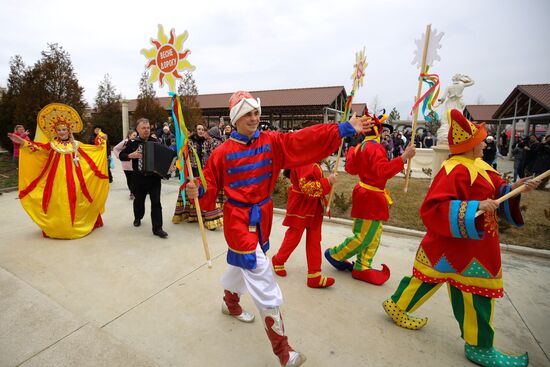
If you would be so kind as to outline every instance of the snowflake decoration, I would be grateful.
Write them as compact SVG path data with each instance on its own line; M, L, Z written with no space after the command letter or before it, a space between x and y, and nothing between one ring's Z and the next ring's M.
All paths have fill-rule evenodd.
M195 70L195 66L191 65L186 58L190 54L190 50L185 50L182 52L183 43L188 38L188 33L186 30L182 35L175 36L175 30L171 29L169 38L165 35L163 27L159 23L157 39L151 39L151 43L156 47L149 49L142 49L141 53L149 60L146 66L146 69L152 68L151 74L147 82L151 84L158 80L161 88L166 80L171 92L176 92L175 83L176 79L184 79L179 72L185 69L191 71Z
M429 43L426 56L426 66L431 66L434 61L440 61L441 59L437 53L438 49L442 48L440 42L445 33L442 32L438 34L436 29L430 30L429 39ZM415 41L417 48L415 52L414 58L411 64L416 65L417 68L421 68L423 50L426 39L426 33L423 33L421 39Z

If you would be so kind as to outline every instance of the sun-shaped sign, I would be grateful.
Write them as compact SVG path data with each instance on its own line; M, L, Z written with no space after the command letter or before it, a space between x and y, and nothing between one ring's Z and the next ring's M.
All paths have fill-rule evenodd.
M354 64L354 71L351 77L353 80L353 90L357 89L363 85L363 79L365 75L365 70L368 65L366 61L365 48L361 51L356 53L356 64Z
M165 35L163 27L159 23L157 39L151 39L151 43L156 47L149 49L142 49L141 53L149 60L145 69L151 68L151 74L147 82L151 84L158 80L161 88L166 81L172 93L176 91L175 83L176 79L184 79L179 72L185 69L191 71L195 70L195 66L191 65L186 58L190 54L190 50L186 50L182 51L183 44L189 35L187 31L180 35L175 36L175 30L171 29L169 38Z

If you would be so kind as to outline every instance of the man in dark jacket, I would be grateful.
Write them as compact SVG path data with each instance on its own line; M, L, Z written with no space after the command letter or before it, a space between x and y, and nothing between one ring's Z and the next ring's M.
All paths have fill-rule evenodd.
M548 135L544 138L543 143L538 144L538 148L537 148L535 161L533 167L533 174L539 175L550 169L550 135ZM550 179L546 178L541 183L538 188L543 190Z
M151 205L151 211L152 229L154 234L165 239L168 235L163 229L162 208L160 199L161 189L161 177L155 174L145 174L143 170L143 146L146 141L153 141L158 143L157 139L151 137L151 128L148 118L141 118L137 121L136 128L138 135L134 141L129 141L125 148L120 152L119 157L121 161L125 161L132 160L134 191L135 198L133 202L134 218L134 226L138 228L145 213L145 197L149 194Z
M489 135L488 135L485 141L486 145L486 146L483 150L483 160L494 168L496 169L497 167L496 156L497 150L497 146L493 136Z
M170 130L170 127L167 125L166 124L163 128L162 133L159 137L160 142L165 145L169 147L171 144L172 139L176 138L175 137Z

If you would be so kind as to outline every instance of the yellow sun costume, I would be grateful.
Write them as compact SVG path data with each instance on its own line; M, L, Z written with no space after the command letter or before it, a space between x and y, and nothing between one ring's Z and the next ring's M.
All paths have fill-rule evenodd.
M56 128L61 125L66 126L70 132L76 133L82 131L82 122L77 112L69 106L58 103L52 103L43 108L39 113L37 119L37 135L34 141L28 141L21 147L19 177L19 196L22 206L32 219L42 230L45 237L64 239L74 239L84 237L95 228L103 225L101 217L107 197L109 188L105 134L99 133L94 145L83 144L73 139L63 141L57 138ZM48 143L40 142L39 137L44 133Z

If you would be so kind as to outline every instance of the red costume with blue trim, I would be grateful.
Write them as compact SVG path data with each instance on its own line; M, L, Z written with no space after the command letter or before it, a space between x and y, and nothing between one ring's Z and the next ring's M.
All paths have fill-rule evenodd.
M421 280L432 283L447 282L460 290L490 298L498 298L503 297L502 271L497 221L494 214L487 214L474 218L480 201L490 198L495 200L509 192L511 187L492 167L480 159L473 160L459 156L454 156L444 162L443 167L435 178L421 207L420 213L427 230L418 250L412 274ZM519 209L520 195L501 203L498 214L515 226L523 226L523 219Z
M265 253L269 247L269 236L271 231L273 211L273 204L270 197L282 168L290 168L319 161L329 155L337 149L343 137L354 135L356 132L350 122L339 124L325 124L312 126L293 133L266 132L257 130L251 139L233 130L230 139L214 150L204 171L207 190L200 188L201 206L205 211L214 210L218 191L223 188L228 199L224 208L224 234L229 247L227 258L229 264L247 269L254 269L256 265L256 245L260 244Z

